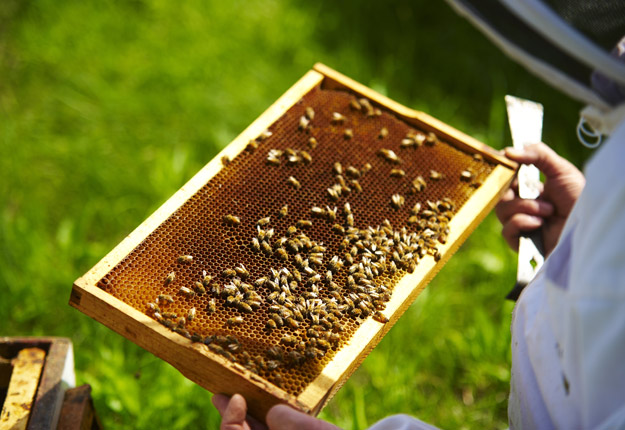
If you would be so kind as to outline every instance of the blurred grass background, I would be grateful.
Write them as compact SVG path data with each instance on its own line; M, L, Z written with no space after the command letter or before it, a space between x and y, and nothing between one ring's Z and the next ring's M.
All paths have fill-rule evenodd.
M544 140L580 166L589 151L576 143L575 128L579 106L513 64L443 2L422 0L371 1L343 0L184 1L146 0L2 0L0 8L0 335L49 335L70 337L74 342L78 383L91 383L97 410L106 428L218 428L219 418L210 402L210 394L184 378L170 366L68 306L71 285L171 195L315 63L322 62L405 105L422 110L499 149L510 143L503 97L507 93L540 101L546 106ZM512 304L502 300L515 279L515 255L505 247L495 218L491 214L425 291L323 412L321 416L347 429L362 429L390 413L410 413L445 429L505 428L509 374L509 326Z

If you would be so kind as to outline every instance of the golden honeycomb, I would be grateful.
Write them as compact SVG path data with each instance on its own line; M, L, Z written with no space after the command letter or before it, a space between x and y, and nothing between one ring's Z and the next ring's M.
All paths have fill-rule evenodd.
M100 288L190 339L207 344L209 349L239 363L296 397L314 380L367 317L384 321L383 310L395 284L423 258L436 258L436 244L444 242L446 224L493 169L495 164L456 148L428 130L418 130L387 111L346 91L325 89L317 85L235 158L223 161L223 168L97 283ZM421 175L423 187L412 184Z

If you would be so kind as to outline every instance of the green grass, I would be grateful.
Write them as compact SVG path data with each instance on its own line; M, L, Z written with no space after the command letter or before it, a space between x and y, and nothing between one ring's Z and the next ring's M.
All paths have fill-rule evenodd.
M217 1L111 0L105 1L3 0L0 4L0 316L0 335L65 335L74 341L78 382L91 384L97 410L106 428L217 428L219 419L210 402L210 394L184 378L173 368L67 305L72 282L89 269L241 131L318 60L404 104L426 112L499 149L509 143L503 97L508 93L541 101L546 108L545 140L580 165L589 153L574 141L577 105L534 78L506 58L442 2L416 1ZM509 374L509 324L512 305L501 299L514 282L515 256L504 246L495 217L489 216L322 413L323 417L349 429L363 428L390 413L410 413L444 428L505 428Z

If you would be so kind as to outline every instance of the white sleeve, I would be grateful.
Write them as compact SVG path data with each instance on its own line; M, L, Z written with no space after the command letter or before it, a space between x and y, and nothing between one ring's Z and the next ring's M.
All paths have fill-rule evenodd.
M371 426L368 430L439 430L439 429L418 419L404 414L399 414L387 417Z
M568 219L558 244L535 279L521 295L513 314L512 337L512 367L509 417L511 428L600 429L625 429L625 122L601 148L586 168L586 186Z
M582 428L625 428L625 172L625 123L610 139L608 143L586 167L587 182L583 200L578 208L578 225L572 237L571 262L567 292L564 296L564 313L553 315L552 322L557 337L561 343L563 370L570 388L570 394L578 406Z

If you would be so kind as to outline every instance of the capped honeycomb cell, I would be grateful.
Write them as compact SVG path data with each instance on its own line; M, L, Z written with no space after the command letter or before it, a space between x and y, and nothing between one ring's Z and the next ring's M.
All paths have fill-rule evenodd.
M292 405L316 413L380 338L369 339L325 394L308 404L311 391L345 352L361 342L361 327L374 324L383 335L445 261L484 214L514 173L508 164L500 175L502 161L481 147L458 144L458 137L423 121L407 120L404 111L397 112L394 104L368 90L350 87L351 81L321 66L325 74L316 73L294 98L292 89L286 98L292 102L270 121L260 132L255 122L256 134L239 138L238 150L223 150L210 172L184 200L133 241L133 248L104 268L102 261L90 275L89 287L98 286L100 300L118 300L135 311L128 311L144 330L147 320L158 323L158 331L172 341L224 360L222 367L235 369L243 377L278 389ZM76 284L71 303L90 314L98 314L80 303L85 286ZM186 374L202 373L202 369L180 369ZM267 405L256 407L252 399L251 410L265 410ZM467 212L472 219L456 222L456 216L466 218ZM393 296L399 287L402 299ZM413 283L404 281L414 275Z

